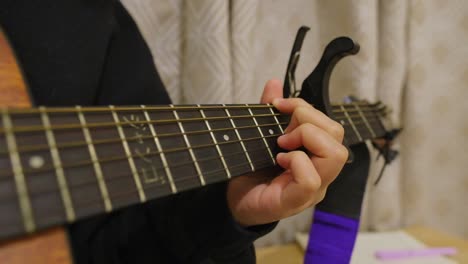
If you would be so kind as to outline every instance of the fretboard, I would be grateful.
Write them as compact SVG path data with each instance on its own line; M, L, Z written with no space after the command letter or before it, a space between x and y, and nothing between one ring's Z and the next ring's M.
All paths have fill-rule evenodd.
M0 239L38 230L120 208L221 181L276 165L275 157L279 150L276 144L276 138L281 135L289 120L289 116L280 114L270 105L255 105L208 105L64 108L3 109L0 124L0 224ZM370 139L384 136L385 130L382 125L378 105L359 103L333 106L333 117L345 127L345 143L351 145Z

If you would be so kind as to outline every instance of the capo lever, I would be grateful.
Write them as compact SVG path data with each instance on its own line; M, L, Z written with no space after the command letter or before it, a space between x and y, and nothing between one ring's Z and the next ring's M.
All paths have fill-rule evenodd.
M384 159L384 164L379 174L379 175L373 185L377 185L381 179L386 166L396 159L399 153L398 151L391 148L391 144L394 139L398 136L402 129L398 128L400 129L393 129L387 132L382 139L384 140L384 144L379 144L374 141L372 141L372 145L379 151L379 153L377 157L377 161L382 155Z

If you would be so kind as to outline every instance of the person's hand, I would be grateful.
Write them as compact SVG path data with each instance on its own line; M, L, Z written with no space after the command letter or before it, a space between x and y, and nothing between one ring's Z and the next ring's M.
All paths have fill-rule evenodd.
M228 205L236 221L244 226L249 226L270 223L298 213L305 209L318 203L323 199L327 188L340 172L348 157L348 151L342 144L344 130L342 126L314 108L304 100L296 98L288 99L282 99L282 83L278 80L271 80L266 85L261 99L261 103L272 103L280 112L292 115L290 123L285 130L285 135L280 136L277 141L280 147L291 152L278 154L276 158L278 164L285 169L281 174L266 181L264 177L255 177L255 175L247 175L238 177L231 180L228 185L227 194ZM302 147L307 149L309 154L296 150Z

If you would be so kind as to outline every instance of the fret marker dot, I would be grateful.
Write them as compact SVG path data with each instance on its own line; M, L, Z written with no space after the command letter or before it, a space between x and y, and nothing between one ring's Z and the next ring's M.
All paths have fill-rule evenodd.
M35 169L41 168L44 164L44 159L42 157L38 156L33 156L29 159L29 163L30 167L34 168Z
M226 141L230 140L229 139L229 137L226 133L224 136L223 134L223 139Z
M275 134L274 133L273 129L269 129L269 134L271 135Z
M341 125L345 125L346 124L344 120L342 120L340 121Z

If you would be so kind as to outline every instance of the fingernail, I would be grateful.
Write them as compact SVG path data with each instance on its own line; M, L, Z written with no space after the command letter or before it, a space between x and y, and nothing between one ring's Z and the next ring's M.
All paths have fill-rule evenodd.
M283 140L283 138L287 135L282 135L278 137L277 142L279 142Z

